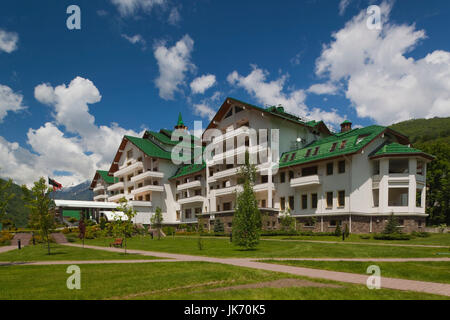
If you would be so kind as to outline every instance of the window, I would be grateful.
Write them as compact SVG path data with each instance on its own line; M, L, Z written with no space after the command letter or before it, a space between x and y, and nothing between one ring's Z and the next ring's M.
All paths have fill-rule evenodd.
M151 201L151 195L149 194L148 193L145 197L145 201Z
M223 206L223 210L226 211L230 211L231 209L231 205L232 203L230 202L226 202L228 203L224 203Z
M333 175L334 164L332 161L331 163L327 163L327 175Z
M268 183L268 176L266 175L262 175L261 178L261 182L262 184L267 183Z
M201 189L196 189L194 192L195 196L201 196Z
M315 223L315 220L311 218L310 218L306 220L304 224L305 227L314 227Z
M326 197L327 195L327 208L332 208L333 206L333 192L327 192Z
M338 194L338 207L345 207L345 191L339 191Z
M373 200L373 207L378 208L379 206L379 189L374 189L372 190Z
M307 209L308 206L307 201L308 198L306 194L304 195L302 195L302 209Z
M343 140L340 146L340 149L344 149L346 145L347 141L348 140L344 140L344 142Z
M200 214L202 209L200 208L195 208L195 212L196 214Z
M302 170L302 176L308 176L317 175L318 170L317 166L312 166L314 167L310 167L304 168Z
M178 209L176 212L176 220L179 221L180 221L180 212Z
M317 209L318 201L318 197L317 193L313 193L312 195L311 193L311 206L313 209Z
M408 188L389 188L388 195L388 204L389 206L400 207L407 207L408 205Z
M337 142L335 142L334 144L333 142L332 148L331 146L330 152L336 151L335 150L337 146Z
M321 147L316 147L314 151L313 156L316 156L317 155L320 148Z
M235 106L235 112L236 114L243 111L245 109L241 108L243 107Z
M422 202L422 191L421 189L417 189L416 192L416 206L417 208L421 208L423 207Z
M341 173L345 173L345 161L339 161L338 164L338 173L343 174Z
M294 210L294 201L295 203L294 199L294 196L289 196L289 206L290 210Z
M127 159L131 159L133 156L133 150L129 150L128 152L127 150Z
M312 149L308 149L305 156L306 158L310 156Z
M420 175L424 175L424 165L423 161L417 161L417 174Z
M373 162L373 175L379 175L380 173L380 162L381 161L377 160Z
M232 227L232 223L230 223L232 222L228 223L228 228L231 228Z
M407 159L390 159L389 162L389 173L392 174L404 174L409 173L409 160Z
M294 178L294 172L293 171L289 171L289 181Z
M266 205L266 201L264 198L261 203L262 203L261 206L262 208L266 208L267 206Z
M287 154L284 158L283 162L287 162L289 157L289 154Z
M280 183L285 183L285 172L281 172L280 175Z
M291 154L290 162L291 161L293 161L295 159L296 153L295 153Z
M337 220L330 220L329 222L329 226L332 227L336 227L338 223Z
M285 209L285 197L281 197L280 200L280 208L283 212Z
M192 213L191 209L186 209L185 212L185 218L187 219L191 219Z

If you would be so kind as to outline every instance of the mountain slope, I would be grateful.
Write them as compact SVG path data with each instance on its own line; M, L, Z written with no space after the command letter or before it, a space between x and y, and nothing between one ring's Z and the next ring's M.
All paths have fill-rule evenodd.
M16 227L26 227L28 223L28 218L30 213L28 208L25 207L22 199L23 193L21 187L18 185L13 183L8 190L7 189L8 194L15 194L14 198L8 203L7 212L5 219L9 219L13 221ZM0 179L3 183L6 180Z
M450 117L446 118L420 119L415 119L398 123L391 126L392 129L397 131L409 137L411 143L416 144L421 144L427 142L441 142L450 143Z
M93 191L89 189L90 185L90 181L87 181L73 187L65 188L62 190L54 192L53 191L51 195L52 199L67 200L73 200L92 201L93 199Z

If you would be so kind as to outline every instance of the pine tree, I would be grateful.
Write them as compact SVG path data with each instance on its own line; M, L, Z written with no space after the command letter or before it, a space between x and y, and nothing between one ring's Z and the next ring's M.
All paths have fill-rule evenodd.
M340 237L342 235L342 231L339 223L337 223L337 225L334 234L335 232L335 236Z
M348 224L346 224L344 230L345 239L346 238L348 238L350 234Z
M253 186L256 176L255 166L250 164L248 151L245 155L245 164L240 172L241 179L243 183L243 192L238 193L236 210L233 221L233 242L237 245L246 249L252 249L258 246L261 228L261 214L257 206L257 202L255 194L253 190Z
M160 240L161 236L161 230L163 221L163 217L161 208L159 207L157 207L155 211L155 214L150 218L152 227L155 227L158 231L158 240Z
M224 231L224 226L223 222L219 219L216 219L214 223L214 233L223 233Z
M383 232L383 234L391 234L400 233L398 220L396 216L392 213L391 214Z

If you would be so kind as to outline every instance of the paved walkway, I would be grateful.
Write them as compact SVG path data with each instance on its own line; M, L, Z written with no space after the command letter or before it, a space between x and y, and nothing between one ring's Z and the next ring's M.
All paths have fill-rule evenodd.
M10 245L12 246L1 246L0 249L0 253L3 253L17 249L17 246L16 246Z

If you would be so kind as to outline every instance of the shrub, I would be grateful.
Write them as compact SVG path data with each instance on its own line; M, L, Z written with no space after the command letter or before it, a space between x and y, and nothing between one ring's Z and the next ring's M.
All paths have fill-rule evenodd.
M346 224L344 230L345 239L346 238L348 238L350 234L348 224Z
M214 223L214 233L224 233L224 225L222 221L223 220L217 219L216 219Z
M416 231L412 232L412 236L416 237L425 238L430 237L431 235L430 233L426 232L414 232Z
M410 235L402 234L398 234L398 233L396 234L375 234L373 238L376 240L411 240L412 236Z
M389 218L384 230L382 233L385 234L394 234L401 233L399 229L399 223L397 217L392 213Z
M13 240L14 235L12 233L3 231L3 232L0 233L0 245L10 245L12 238Z
M360 237L359 235L360 239L365 239L363 240L371 239L371 236L369 235L360 235Z
M71 229L69 228L64 228L62 231L63 234L67 234L71 233Z
M164 233L168 236L171 236L175 234L175 228L171 227L163 227L162 229Z
M334 235L338 237L342 236L342 231L339 223L338 223L335 230Z

